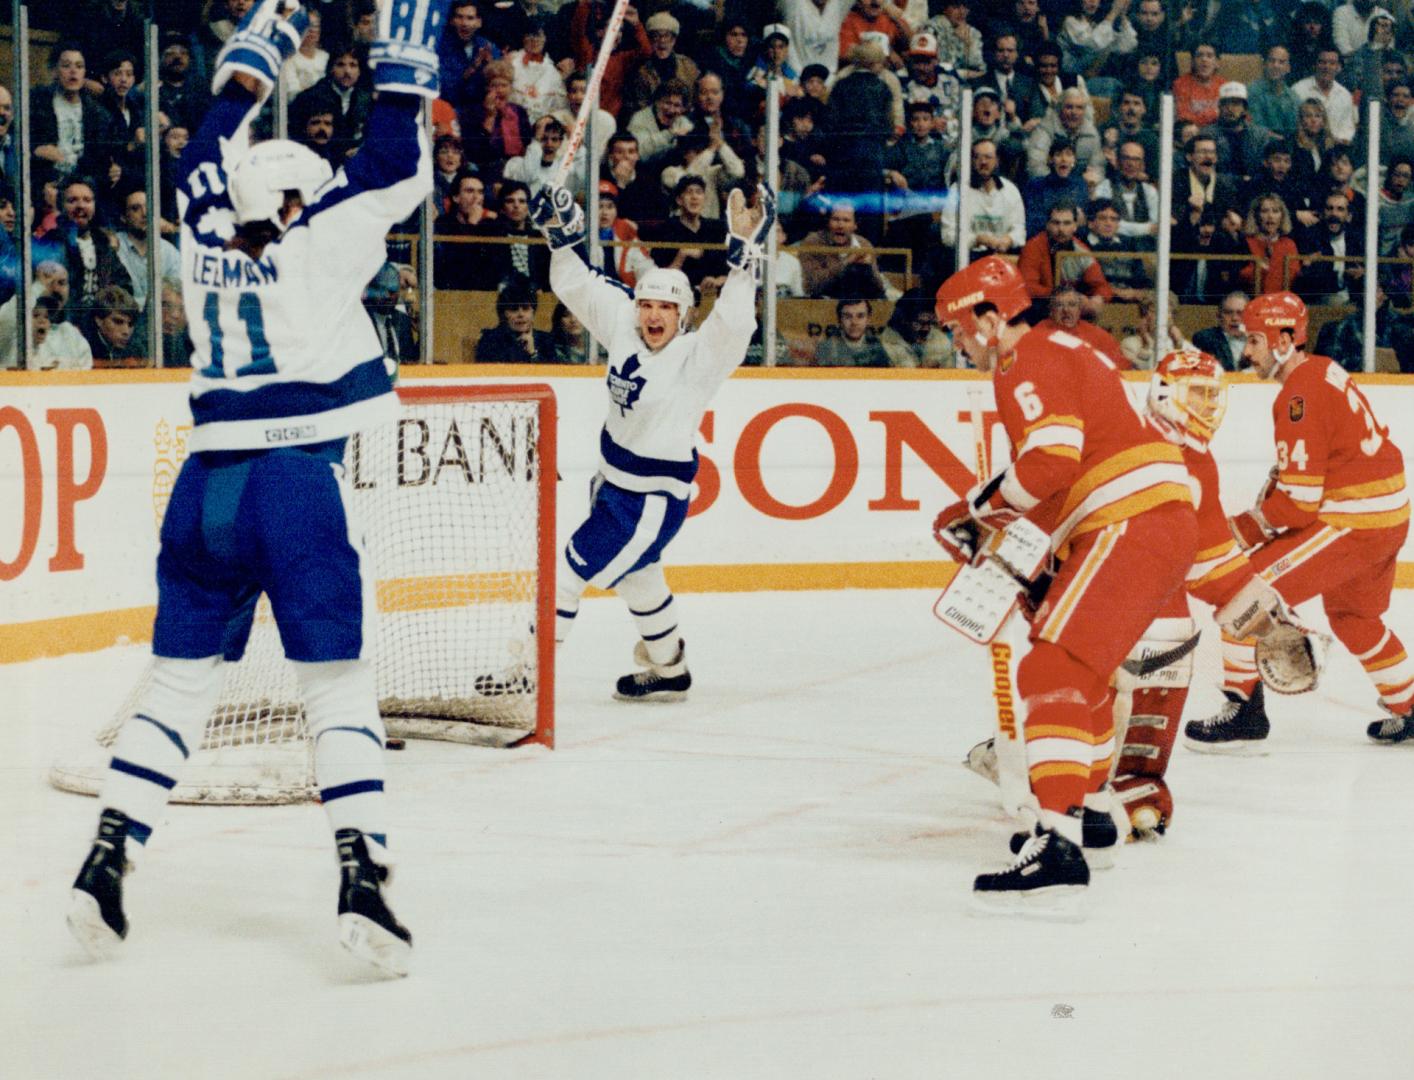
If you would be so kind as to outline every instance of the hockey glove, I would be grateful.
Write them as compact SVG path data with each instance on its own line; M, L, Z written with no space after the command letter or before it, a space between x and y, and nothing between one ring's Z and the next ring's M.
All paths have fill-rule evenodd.
M583 212L568 189L546 185L531 200L529 209L531 220L547 240L552 251L574 246L585 238L585 221Z
M980 526L972 519L969 504L964 500L953 503L938 513L933 524L934 539L953 561L963 564L970 563L978 548L980 537Z
M1020 517L1020 513L1006 501L1001 492L1001 488L1007 472L1003 470L985 482L976 486L968 492L967 501L971 509L971 515L978 523L993 529L1003 529L1011 522Z
M776 220L775 195L769 185L762 181L758 186L757 198L754 206L748 206L745 195L740 188L734 188L728 198L727 221L729 235L726 262L731 268L753 271L764 254L764 247Z
M1228 518L1229 526L1239 546L1246 552L1275 537L1276 532L1266 521L1259 509L1252 509Z
M439 92L439 63L437 48L448 6L448 0L385 0L379 11L377 33L369 51L369 62L372 69L375 90L411 94L435 100Z
M248 74L260 83L266 97L274 86L283 62L297 50L309 21L307 13L294 0L261 0L247 14L218 54L212 79L212 93L218 96L236 72Z

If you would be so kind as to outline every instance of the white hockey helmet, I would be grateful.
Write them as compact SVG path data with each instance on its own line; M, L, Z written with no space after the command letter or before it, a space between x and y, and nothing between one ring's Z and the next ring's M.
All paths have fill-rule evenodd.
M286 191L297 190L305 206L310 204L316 190L333 177L332 170L328 162L305 146L289 140L269 140L252 147L228 173L228 187L237 225L270 221L283 231L284 226L281 215Z
M688 315L694 304L694 294L689 279L681 270L658 267L646 272L638 279L634 292L634 300L659 300L674 303L678 306L680 328L686 328Z

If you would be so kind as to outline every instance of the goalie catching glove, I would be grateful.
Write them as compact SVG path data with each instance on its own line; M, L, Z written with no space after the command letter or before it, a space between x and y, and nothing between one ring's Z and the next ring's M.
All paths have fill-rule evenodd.
M369 63L373 70L373 83L376 90L409 94L434 99L438 96L440 63L437 52L449 0L383 0L379 11L376 36L369 50Z
M1003 529L1019 517L1018 512L1006 502L1000 492L1006 472L1002 472L970 490L965 498L944 508L935 518L933 525L934 539L955 562L966 563L971 562L984 537Z
M260 0L248 13L228 39L216 59L212 81L212 93L218 97L235 73L245 73L262 85L262 97L267 96L276 83L281 66L298 48L309 22L307 13L294 0Z
M748 205L745 195L740 188L734 188L728 198L727 207L728 246L726 260L731 268L752 271L764 255L764 247L776 220L775 194L765 181L758 184L756 200L753 205Z
M532 221L546 239L552 251L574 246L582 241L586 234L584 214L569 190L563 187L546 185L530 201L529 213Z
M1256 639L1256 663L1263 682L1277 693L1296 694L1315 689L1329 646L1329 638L1302 626L1293 619L1281 598L1269 584L1255 576L1226 604L1215 613L1215 618L1222 631L1239 640Z

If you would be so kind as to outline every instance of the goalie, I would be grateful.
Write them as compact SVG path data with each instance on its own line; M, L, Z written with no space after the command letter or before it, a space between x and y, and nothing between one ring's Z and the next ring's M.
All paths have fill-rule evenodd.
M591 585L614 591L626 602L640 636L633 655L641 670L618 679L615 697L630 701L674 701L683 699L691 684L675 601L664 576L662 554L685 520L698 463L695 441L704 411L719 387L743 361L756 325L756 267L775 218L773 193L763 182L751 206L738 188L728 198L728 274L711 313L695 331L689 324L695 295L681 270L658 268L644 274L633 290L589 267L575 250L585 237L584 215L567 189L547 185L532 201L531 216L552 248L550 280L555 294L608 351L607 416L600 438L600 467L591 485L589 516L572 535L563 552L557 577L556 641L566 640L585 590Z
M1279 595L1260 579L1233 539L1220 500L1219 475L1208 445L1225 416L1227 392L1220 364L1206 353L1189 350L1170 353L1159 363L1151 379L1147 405L1148 416L1169 441L1180 448L1194 487L1199 534L1197 556L1187 575L1187 593L1211 605L1224 634L1258 638L1252 670L1281 693L1299 693L1315 688L1324 641L1293 623ZM1140 836L1162 834L1173 816L1173 801L1165 777L1189 691L1197 637L1185 592L1176 592L1114 675L1111 690L1118 746L1113 790L1127 816L1128 830ZM971 751L967 765L984 776L1000 781L994 740L988 740Z

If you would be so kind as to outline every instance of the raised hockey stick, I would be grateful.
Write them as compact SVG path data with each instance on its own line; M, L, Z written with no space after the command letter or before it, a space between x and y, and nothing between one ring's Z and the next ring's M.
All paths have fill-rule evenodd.
M585 94L572 130L566 135L560 158L547 182L547 187L562 187L570 168L572 160L582 142L591 111L598 107L599 88L609 59L614 51L630 0L617 0L608 21L595 63L586 85Z

